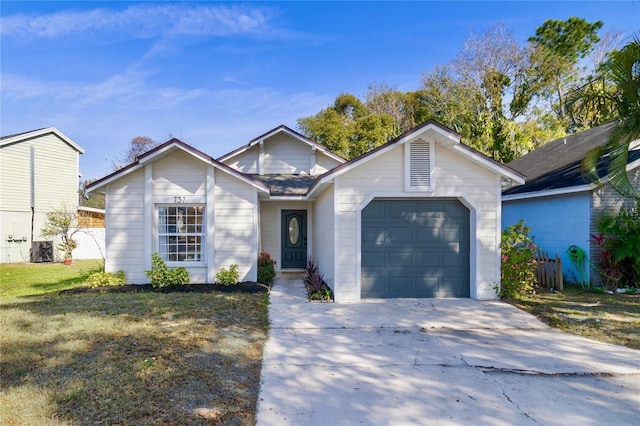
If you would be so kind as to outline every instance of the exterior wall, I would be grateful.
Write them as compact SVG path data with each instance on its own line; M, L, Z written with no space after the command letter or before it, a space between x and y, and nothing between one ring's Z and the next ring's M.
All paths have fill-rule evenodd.
M106 240L106 270L113 273L121 269L126 272L128 282L132 284L142 284L150 282L143 271L151 268L150 259L151 253L159 250L157 206L162 205L203 205L205 231L203 254L200 262L166 262L169 267L184 266L189 271L191 283L205 283L214 281L215 274L223 267L228 269L232 264L239 264L240 280L257 280L258 235L257 214L257 192L255 188L223 171L218 170L188 154L178 150L115 181L107 186L106 209L107 217Z
M251 174L258 174L259 145L255 145L244 152L236 156L225 162L225 164L232 168L244 173Z
M201 161L182 151L175 151L170 155L158 160L153 163L153 197L205 196L206 187L206 173L207 165Z
M257 190L250 185L224 172L216 170L215 177L214 225L215 229L214 245L216 272L221 268L228 268L233 264L239 264L240 280L256 281L257 277L258 233L258 213Z
M281 270L282 225L282 210L307 210L307 254L312 254L311 248L315 238L314 231L315 227L312 221L314 216L312 203L304 201L262 201L260 204L260 235L261 242L260 249L269 253L276 262L276 271Z
M312 225L314 231L314 235L311 253L317 260L319 270L324 276L326 282L333 290L335 281L334 262L334 225L335 221L334 210L334 189L332 185L320 194L314 203L314 213Z
M144 170L137 170L108 185L105 200L105 206L107 222L106 231L106 248L105 271L114 273L120 270L124 270L126 274L128 283L135 284L143 284L149 282L144 272L149 262L145 256L145 244L150 244L145 239L145 222L153 222L151 217L145 218L145 189Z
M264 141L264 174L299 174L301 173L310 174L312 149L309 145L292 139L291 136L284 134L277 134Z
M320 175L332 169L342 163L321 152L313 150L312 147L286 134L277 134L263 141L263 174L307 174ZM258 144L224 162L231 167L246 174L259 174L260 148Z
M591 199L590 224L589 232L595 236L601 233L597 230L597 222L600 216L607 211L620 211L620 209L628 209L636 206L635 201L631 198L621 196L608 182L600 186L593 191ZM640 192L640 166L628 172L629 178L636 191ZM592 240L589 249L590 257L593 263L597 265L601 258L600 250ZM592 282L597 283L600 281L597 273L594 273Z
M336 241L335 266L335 279L336 301L356 301L360 299L360 242L359 213L373 197L403 197L407 198L428 197L458 198L470 211L471 243L471 297L478 299L495 299L496 295L493 287L499 280L499 228L500 206L499 179L497 175L438 144L434 144L435 166L432 173L435 191L405 192L405 180L404 146L398 146L384 154L370 160L336 178L334 185L336 210L335 215L335 237Z
M46 213L55 209L76 210L78 201L78 171L79 152L52 133L0 147L0 263L30 261L31 233L31 148L34 153L34 172L33 176L34 206L33 240L37 241L45 239L40 236L40 232L46 221ZM21 239L26 236L26 241L17 243L8 241L8 235ZM58 250L54 243L54 253Z
M589 225L590 221L590 194L585 192L540 198L504 201L502 208L502 229L515 224L523 218L525 225L530 228L536 244L540 247L543 252L548 252L551 257L557 253L562 260L564 280L575 281L581 276L570 260L566 250L573 244L588 252L590 241Z
M332 158L321 152L316 151L316 155L315 159L316 163L314 175L320 175L336 167L342 163Z

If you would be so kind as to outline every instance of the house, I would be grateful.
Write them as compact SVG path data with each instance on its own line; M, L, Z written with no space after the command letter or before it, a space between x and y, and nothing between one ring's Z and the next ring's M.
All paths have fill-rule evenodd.
M468 297L488 300L496 297L494 286L499 283L501 206L500 193L502 179L524 184L524 176L460 143L460 134L430 120L358 158L347 162L324 147L283 125L216 159L175 138L141 155L136 162L89 185L87 189L106 193L106 271L124 270L130 283L139 284L149 282L143 270L151 268L151 253L158 252L170 265L187 267L193 283L213 282L219 269L238 263L242 280L256 280L258 252L267 251L276 259L278 272L301 271L308 257L314 257L339 303L374 297Z
M634 200L622 196L608 184L606 178L600 183L594 183L582 174L581 161L590 149L605 144L615 123L611 122L585 131L554 140L507 165L528 177L525 185L508 188L502 194L503 206L502 223L504 228L524 219L525 225L529 227L537 245L552 256L557 253L562 259L564 276L571 281L596 281L588 264L581 272L573 264L567 251L572 244L583 250L589 257L590 262L597 264L600 251L591 235L598 235L596 220L605 211L633 207ZM636 143L629 152L627 172L633 185L640 191L640 150ZM601 160L598 165L601 176L606 173L606 160Z
M32 260L53 260L57 250L56 244L40 245L40 231L45 223L47 213L55 209L68 209L74 212L78 207L79 155L85 152L82 148L56 128L51 127L0 137L0 263L25 262ZM35 257L30 256L32 251Z

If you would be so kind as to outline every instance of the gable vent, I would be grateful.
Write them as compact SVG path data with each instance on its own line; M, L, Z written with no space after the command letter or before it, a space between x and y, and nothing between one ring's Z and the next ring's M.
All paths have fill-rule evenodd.
M431 186L431 146L429 142L418 140L410 143L410 187L427 187Z

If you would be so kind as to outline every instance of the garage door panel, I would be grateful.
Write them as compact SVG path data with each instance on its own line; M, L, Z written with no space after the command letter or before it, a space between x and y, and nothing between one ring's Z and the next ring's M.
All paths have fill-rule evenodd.
M418 268L423 267L437 267L440 263L440 252L416 252L413 257L415 263L411 266Z
M381 266L384 266L385 262L385 252L363 252L361 259L362 267L373 268Z
M387 263L386 261L386 266L390 268L410 268L413 266L412 257L413 257L411 252L389 252L386 257Z
M362 212L361 288L363 297L469 297L469 211L456 200L373 200Z

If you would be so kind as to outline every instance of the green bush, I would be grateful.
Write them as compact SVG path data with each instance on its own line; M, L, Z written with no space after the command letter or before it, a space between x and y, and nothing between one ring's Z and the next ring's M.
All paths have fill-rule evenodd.
M628 285L637 285L640 280L640 200L635 207L628 209L623 209L618 212L607 212L597 219L596 226L601 235L592 237L600 242L601 258L598 270L608 284L615 284L616 288L619 284Z
M145 270L146 275L150 280L153 288L166 287L172 285L184 285L188 283L190 279L188 271L183 267L178 267L171 269L169 269L164 261L158 253L153 253L151 257L152 263L152 270Z
M276 261L272 259L271 255L269 253L262 251L258 258L258 267L257 278L258 282L271 286L276 276L275 265L276 265Z
M533 238L529 236L530 229L524 225L524 221L520 220L517 224L509 227L504 230L502 234L500 247L501 249L501 285L496 289L500 298L512 298L518 295L532 291L536 282L535 272L537 267L535 256L538 249L534 243Z
M217 284L228 286L237 284L239 280L239 266L236 264L232 264L229 268L229 270L222 268L215 276Z
M125 271L121 270L114 274L107 272L96 272L91 274L86 281L86 284L91 288L101 287L108 286L123 286L126 282L126 276Z

